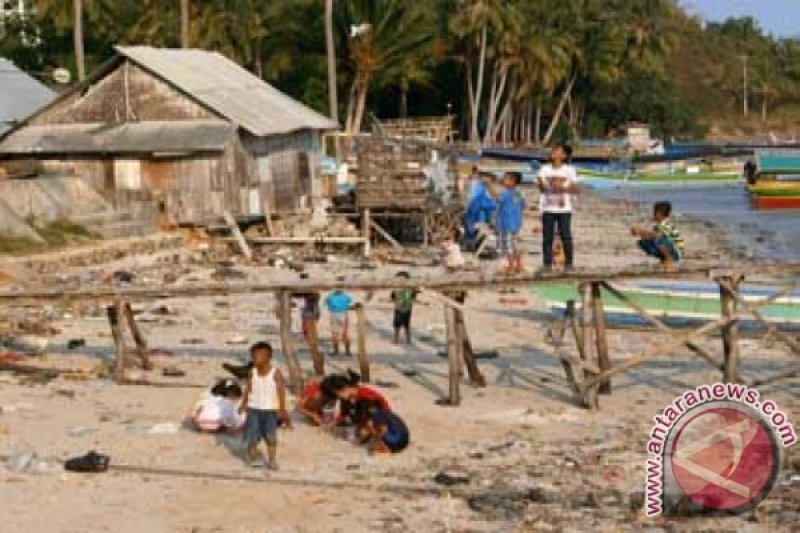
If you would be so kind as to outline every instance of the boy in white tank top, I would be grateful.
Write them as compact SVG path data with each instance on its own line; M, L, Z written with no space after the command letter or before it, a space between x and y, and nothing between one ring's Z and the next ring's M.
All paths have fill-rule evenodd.
M247 447L247 459L250 465L256 467L266 467L272 470L277 470L276 456L277 452L277 430L280 419L289 423L285 399L285 382L280 370L272 366L272 346L266 342L257 342L251 347L250 352L254 365L245 383L245 388L240 411L246 413L244 440ZM258 444L262 439L266 442L268 460L266 464L258 455Z

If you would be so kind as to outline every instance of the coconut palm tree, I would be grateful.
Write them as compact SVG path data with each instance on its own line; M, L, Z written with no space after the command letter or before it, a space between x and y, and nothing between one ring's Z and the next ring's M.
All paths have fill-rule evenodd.
M83 81L86 73L84 51L83 22L83 0L73 0L73 15L74 19L73 28L73 35L75 59L77 72L79 81Z
M181 39L181 48L189 48L189 0L180 0Z
M344 37L347 42L352 76L345 129L348 134L359 132L363 119L370 87L376 74L394 69L408 57L417 54L431 42L433 33L429 30L425 13L415 4L408 3L402 0L353 0L341 4L341 8L337 12L337 20L340 37Z
M329 110L330 117L338 123L338 107L337 78L336 61L334 37L333 26L333 0L325 0L325 21L326 51L328 82Z

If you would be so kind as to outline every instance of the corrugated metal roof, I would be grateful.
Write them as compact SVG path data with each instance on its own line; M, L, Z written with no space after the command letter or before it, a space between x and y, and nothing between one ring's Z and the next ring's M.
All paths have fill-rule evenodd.
M0 155L38 155L72 153L91 154L124 153L218 152L222 151L236 134L236 126L223 120L193 120L189 121L163 121L131 122L113 126L97 123L27 126L11 133L0 145Z
M0 134L9 128L15 122L24 118L53 99L55 96L54 92L38 81L17 68L14 63L4 58L0 58Z
M219 53L193 49L168 49L145 46L116 46L117 52L149 70L226 118L232 121L256 136L263 136L293 132L304 129L325 130L338 128L338 124L278 90Z

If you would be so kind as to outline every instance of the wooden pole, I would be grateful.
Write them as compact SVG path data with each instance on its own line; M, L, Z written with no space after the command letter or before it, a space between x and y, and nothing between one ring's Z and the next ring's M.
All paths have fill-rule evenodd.
M583 355L586 361L598 368L596 359L596 355L592 347L591 339L592 331L592 295L590 283L582 283L578 286L581 297L582 306L580 318L580 325L583 348ZM582 387L583 400L586 407L593 410L599 408L598 393L599 383L596 382L589 385ZM586 367L584 370L584 385L591 380L592 374Z
M455 311L450 305L445 305L444 308L446 324L446 332L448 352L448 364L449 388L448 403L457 407L460 403L460 382L459 369L460 365L458 361L459 354L458 339L456 329Z
M223 216L226 224L229 228L239 247L242 253L248 260L252 259L252 252L243 235L235 219L228 210L223 211Z
M362 236L364 239L364 250L363 254L365 258L369 258L371 255L371 212L370 208L364 208L362 212Z
M604 309L602 297L601 286L600 282L593 282L591 286L592 293L593 313L593 319L595 334L595 345L598 358L598 366L601 372L605 371L611 368L609 357ZM599 393L604 394L611 394L611 380L608 379L601 382L599 386Z
M126 353L123 332L121 327L122 309L122 305L121 300L117 299L115 303L107 307L107 313L115 349L115 355L113 371L114 380L118 383L122 383L125 379Z
M719 279L720 293L721 315L729 321L722 327L721 332L723 347L723 381L726 383L733 383L737 381L739 357L739 335L737 311L736 292L738 288L738 282L734 282L733 278L729 276L724 276Z
M607 282L602 282L603 287L622 302L635 311L643 318L659 330L665 333L676 333L676 331L666 325L626 295L618 290ZM704 348L696 343L690 341L685 344L688 348L707 361L718 370L723 371L723 365L718 363L714 355Z
M142 365L143 369L148 370L152 369L152 364L149 359L149 349L145 338L138 326L135 320L131 305L129 301L125 301L123 305L123 313L131 333L136 346L136 350Z
M287 291L281 291L276 294L277 305L276 308L278 314L282 354L284 355L288 370L291 391L295 394L300 394L303 389L303 379L302 370L296 356L292 340L291 323L291 306L290 293Z
M367 330L367 326L365 314L365 310L363 304L358 304L355 308L357 323L357 356L360 368L361 380L366 383L370 383L370 367L367 352L366 344Z
M455 317L457 330L461 343L461 353L471 384L474 386L482 388L487 386L486 379L482 374L476 360L466 327L463 311L457 309Z
M370 221L371 227L380 235L391 245L396 249L401 250L406 249L395 239L382 227L378 223L374 221Z
M566 331L567 325L571 323L573 335L576 341L576 345L580 344L578 338L575 313L575 300L567 300L564 318L559 327L558 338L553 336L554 345L556 345L557 351L563 345L563 341ZM579 394L580 392L575 376L572 365L566 358L562 358L561 363L566 375L567 382L570 388L574 393ZM582 350L582 347L579 347L579 354Z

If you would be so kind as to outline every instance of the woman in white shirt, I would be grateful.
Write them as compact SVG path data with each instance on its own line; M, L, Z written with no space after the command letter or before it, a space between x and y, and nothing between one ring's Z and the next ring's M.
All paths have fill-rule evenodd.
M537 184L540 191L539 207L542 215L543 249L543 260L545 271L553 268L553 247L555 234L558 230L565 259L565 268L569 270L573 265L573 246L571 230L571 219L573 203L573 195L578 193L577 178L575 167L568 163L572 150L564 144L556 144L551 151L550 163L544 165L540 168L537 178Z

